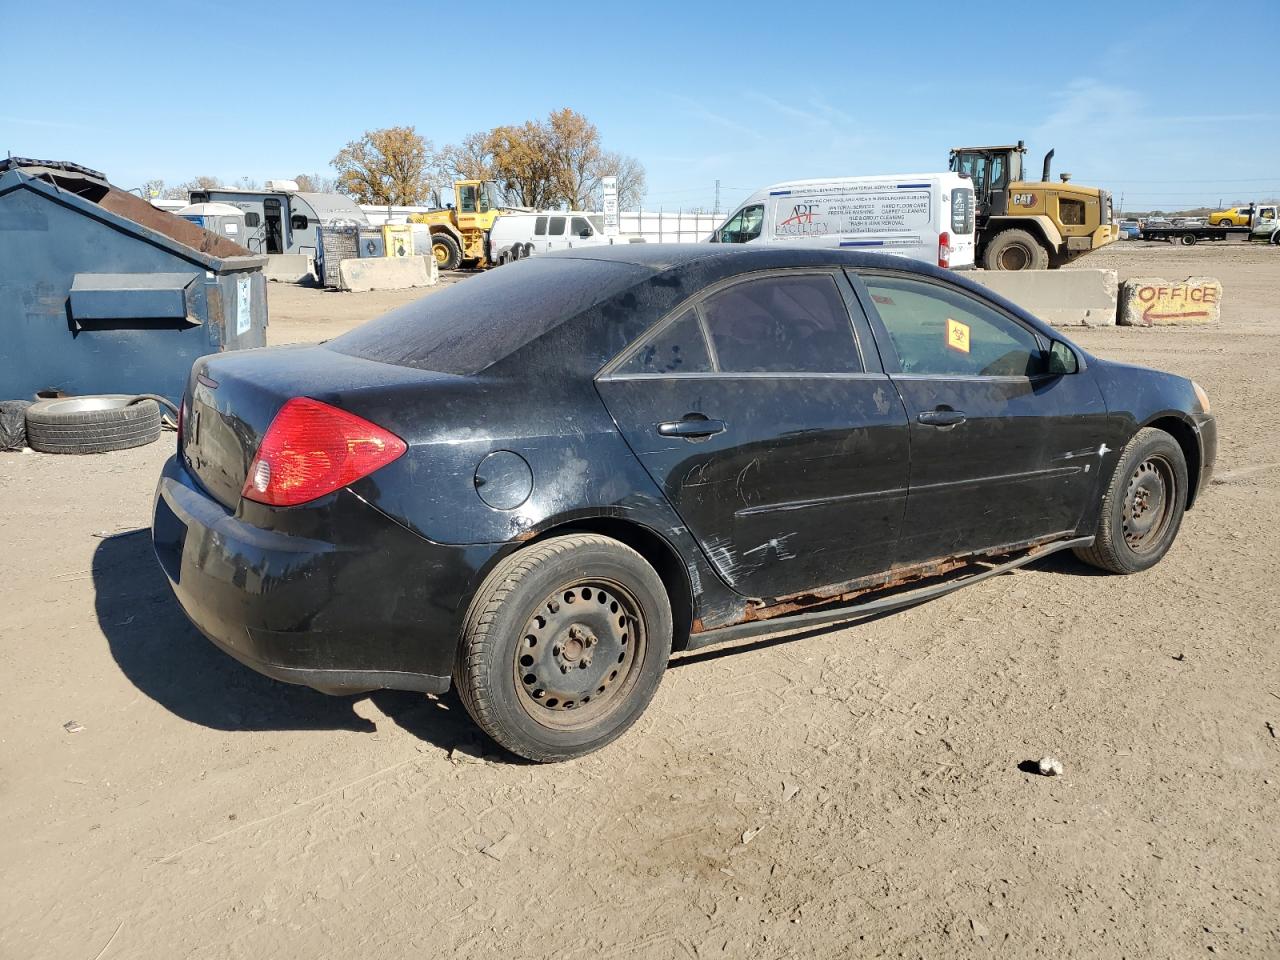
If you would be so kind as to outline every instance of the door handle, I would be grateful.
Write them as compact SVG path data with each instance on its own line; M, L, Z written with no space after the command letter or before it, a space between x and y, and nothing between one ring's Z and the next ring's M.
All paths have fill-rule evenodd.
M966 421L966 416L964 412L950 409L937 409L937 410L921 412L917 416L917 422L923 425L942 427L950 427Z
M710 437L725 431L726 425L723 421L699 417L689 417L676 421L663 422L658 424L658 431L660 435L670 437L679 437L689 439Z

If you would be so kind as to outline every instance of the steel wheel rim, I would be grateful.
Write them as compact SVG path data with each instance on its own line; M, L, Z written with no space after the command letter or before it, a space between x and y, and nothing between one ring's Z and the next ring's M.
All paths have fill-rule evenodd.
M1008 271L1018 271L1026 268L1030 261L1030 257L1027 251L1020 245L1015 244L1000 252L999 258L1001 269Z
M444 265L449 260L449 252L446 246L442 244L433 244L432 251L435 259L438 265Z
M1171 521L1176 490L1176 479L1171 465L1167 459L1159 455L1149 457L1138 464L1130 478L1126 493L1122 518L1122 529L1125 542L1134 553L1141 554L1149 552L1161 543Z
M520 706L536 723L549 728L568 732L589 727L625 705L638 680L647 647L646 629L640 606L632 593L616 581L583 577L569 581L547 595L527 618L513 656L513 678Z

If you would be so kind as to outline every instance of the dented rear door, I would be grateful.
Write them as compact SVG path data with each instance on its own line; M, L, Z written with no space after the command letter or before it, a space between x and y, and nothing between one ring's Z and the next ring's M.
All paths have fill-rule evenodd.
M859 355L848 311L853 292L842 279L810 272L804 281L743 290L715 301L717 290L659 326L597 379L599 392L633 452L666 495L725 582L746 597L774 598L843 582L888 568L895 550L905 509L908 474L908 427L905 411L862 326L868 348ZM787 338L796 333L822 339L822 349L809 355L843 353L847 361L819 363L820 370L782 369L805 352ZM771 370L742 370L731 355L763 341L776 362L762 363ZM722 337L716 350L715 324L741 338L732 343ZM806 329L816 314L827 318Z

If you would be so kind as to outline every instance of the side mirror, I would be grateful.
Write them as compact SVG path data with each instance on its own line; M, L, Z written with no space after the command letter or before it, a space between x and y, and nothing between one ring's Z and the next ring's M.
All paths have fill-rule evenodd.
M579 232L579 238L589 238L593 235L589 229L585 229Z
M1055 340L1051 344L1048 354L1048 373L1052 375L1065 375L1074 374L1079 371L1079 361L1074 351L1064 342Z

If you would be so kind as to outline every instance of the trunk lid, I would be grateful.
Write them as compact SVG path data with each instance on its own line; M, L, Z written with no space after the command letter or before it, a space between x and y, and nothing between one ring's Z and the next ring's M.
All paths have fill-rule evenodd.
M381 363L341 354L319 345L252 350L204 357L193 366L183 404L183 426L179 454L187 468L213 498L231 510L239 504L248 469L271 422L285 402L294 397L308 397L363 416L371 406L385 415L388 405L395 407L394 394L405 390L419 391L433 380L455 380L451 376ZM411 443L404 424L391 424L379 423Z

